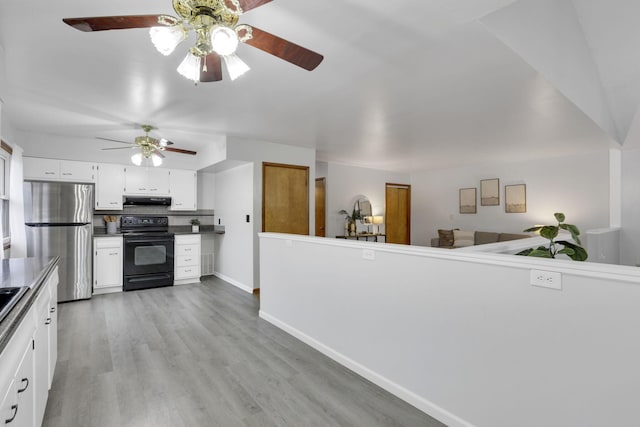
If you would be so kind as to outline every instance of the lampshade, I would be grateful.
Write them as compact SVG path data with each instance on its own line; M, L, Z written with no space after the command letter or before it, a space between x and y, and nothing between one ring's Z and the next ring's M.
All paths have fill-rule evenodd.
M186 78L196 82L200 82L200 68L201 58L195 55L191 52L189 52L184 59L177 69L178 73Z
M213 50L221 56L225 56L234 54L238 46L239 41L236 32L231 28L224 26L216 26L211 32L211 46Z
M250 70L250 67L243 61L234 53L234 54L223 56L224 61L226 65L227 71L232 81L236 79Z
M161 156L154 152L150 156L153 166L156 167L160 166L162 164L163 160Z
M143 156L141 152L137 152L131 156L131 160L134 165L139 166L142 164Z
M177 45L185 39L187 35L184 29L180 24L168 27L150 27L149 34L153 44L160 53L166 56L171 54L175 49Z
M373 218L372 223L375 224L379 225L384 223L384 217L382 216L373 216Z

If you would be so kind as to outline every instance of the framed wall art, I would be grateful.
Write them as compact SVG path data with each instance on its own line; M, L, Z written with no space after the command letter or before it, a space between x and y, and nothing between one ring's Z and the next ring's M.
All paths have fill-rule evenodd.
M477 190L474 186L474 188L461 188L459 191L459 212L462 214L475 214L477 210Z
M516 185L505 185L505 209L506 213L526 213L526 184L518 184Z
M493 179L480 180L481 206L500 206L500 195L499 178Z

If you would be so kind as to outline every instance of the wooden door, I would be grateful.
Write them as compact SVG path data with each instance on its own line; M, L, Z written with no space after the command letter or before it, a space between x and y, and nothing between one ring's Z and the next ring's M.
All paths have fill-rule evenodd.
M305 166L263 163L263 184L262 231L284 233L309 235L309 168Z
M386 186L386 207L385 218L386 240L387 243L405 244L410 244L411 203L411 186L402 184L392 184L388 183Z
M315 236L322 237L326 237L326 221L325 214L326 206L326 178L317 178L315 181Z

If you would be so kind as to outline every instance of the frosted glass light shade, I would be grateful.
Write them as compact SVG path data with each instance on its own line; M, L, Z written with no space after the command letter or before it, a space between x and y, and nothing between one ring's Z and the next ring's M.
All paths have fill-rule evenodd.
M150 27L149 34L153 44L160 53L166 56L171 54L175 49L177 45L185 39L187 35L184 29L181 25L177 25L169 27Z
M234 80L241 76L251 69L250 67L235 54L230 54L232 55L223 56L224 61L226 65L227 71L231 79Z
M160 157L156 152L152 153L150 157L153 165L155 167L157 167L161 165L163 161L162 157Z
M211 41L212 49L221 56L231 55L236 51L239 41L236 32L231 28L223 26L216 26L211 32Z
M191 80L195 82L199 82L200 74L200 68L201 58L189 52L184 59L177 69L178 73L186 78Z
M141 152L137 152L139 153L136 153L131 156L131 160L134 165L139 166L142 164L143 156Z

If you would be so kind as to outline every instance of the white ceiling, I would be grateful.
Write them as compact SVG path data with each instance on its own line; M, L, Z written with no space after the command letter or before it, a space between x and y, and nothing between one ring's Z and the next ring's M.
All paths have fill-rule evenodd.
M82 33L62 23L63 17L173 13L170 0L97 1L3 0L0 4L0 45L4 47L6 83L3 112L17 135L31 135L22 142L26 155L38 155L44 144L59 144L60 157L116 161L126 162L130 152L99 150L118 145L99 140L95 136L129 140L140 133L135 124L149 123L160 128L154 133L172 140L181 148L200 150L218 134L317 148L318 159L404 172L482 162L507 161L568 155L579 151L607 150L612 141L579 107L554 80L529 64L527 55L502 42L482 18L513 6L514 0L351 0L317 1L277 0L244 14L241 20L323 54L326 60L312 73L248 46L240 46L238 55L253 68L241 79L195 85L175 72L190 43L183 43L169 58L156 53L145 29ZM620 0L564 0L575 12L599 76L607 110L624 136L633 123L640 95L640 28L632 17L640 16L639 2Z

